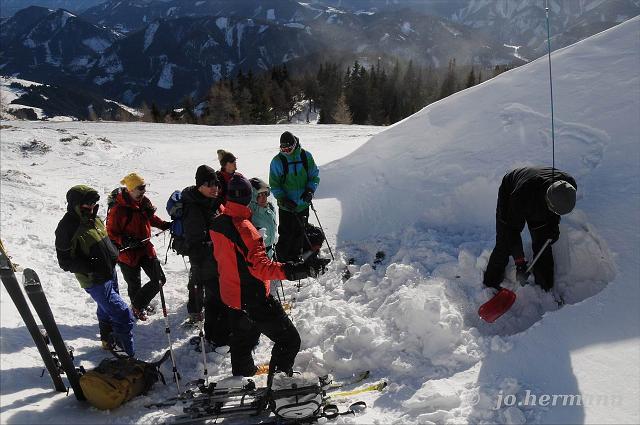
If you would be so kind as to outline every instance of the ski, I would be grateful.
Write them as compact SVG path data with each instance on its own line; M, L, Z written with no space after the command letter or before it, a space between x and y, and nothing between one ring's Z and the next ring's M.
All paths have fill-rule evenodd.
M336 391L327 393L327 398L332 399L341 398L368 392L379 392L385 389L387 385L387 381L380 381L380 382L366 386L366 387L356 389L347 391Z
M61 377L59 365L49 350L47 343L33 316L15 275L15 268L9 258L1 241L0 242L0 277L9 295L17 309L27 329L31 335L53 382L55 390L62 392L66 392L67 388Z
M370 370L366 370L355 374L351 377L347 379L340 381L336 382L330 381L326 386L327 389L336 389L351 385L362 382L370 376Z
M79 380L80 376L74 365L72 357L66 346L58 328L42 287L41 282L37 274L34 270L28 268L23 271L24 281L24 287L30 301L41 321L54 348L58 358L67 377L77 399L82 401L86 399L80 386Z

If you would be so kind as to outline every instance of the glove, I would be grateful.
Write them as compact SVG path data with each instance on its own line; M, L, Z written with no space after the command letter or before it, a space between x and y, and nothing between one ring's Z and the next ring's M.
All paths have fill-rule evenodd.
M314 192L310 189L306 189L302 194L300 197L304 202L309 203L310 203L313 198Z
M309 259L306 263L309 267L311 272L310 277L316 277L325 273L326 271L326 267L330 262L331 260L327 258L318 258L316 254Z
M124 248L131 249L136 249L144 247L144 242L134 237L128 235L122 238L123 242Z
M285 274L287 280L294 281L304 279L312 275L311 267L307 264L303 262L299 262L295 263L291 262L288 262L283 264L283 270Z
M516 266L516 281L520 283L523 287L526 284L530 274L527 270L528 266L527 261L523 258L519 258L515 260Z
M297 206L296 202L290 199L285 199L283 202L283 206L287 209L293 211L295 211L297 207Z
M557 225L549 228L545 233L545 242L547 239L551 239L551 240L550 244L554 244L559 238L559 228Z

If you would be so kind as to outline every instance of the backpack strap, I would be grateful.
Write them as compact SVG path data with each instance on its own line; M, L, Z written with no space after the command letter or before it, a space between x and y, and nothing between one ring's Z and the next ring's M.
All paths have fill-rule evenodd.
M283 168L283 175L282 180L284 184L284 180L285 181L289 171L288 166L288 159L280 152L278 155L281 161ZM308 161L308 157L306 151L300 147L300 156L303 167L308 176L308 167L309 169ZM298 161L294 162L298 164Z

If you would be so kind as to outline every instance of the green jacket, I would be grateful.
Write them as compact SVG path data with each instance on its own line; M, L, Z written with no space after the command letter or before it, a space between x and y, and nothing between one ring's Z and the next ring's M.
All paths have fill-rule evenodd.
M274 196L278 202L278 207L289 210L284 204L285 199L290 199L296 203L295 213L308 209L309 205L300 198L304 191L308 189L315 193L320 181L319 174L319 170L315 163L313 156L306 150L307 163L307 167L304 166L301 156L301 148L299 144L291 154L280 153L273 158L270 164L269 185ZM288 171L285 173L281 156L286 159Z
M93 211L81 211L80 204L91 204L99 200L99 194L93 189L84 185L78 185L71 188L67 193L67 212L60 221L55 232L56 237L55 244L59 265L63 270L73 272L82 287L87 288L97 284L102 284L115 276L115 266L119 251L109 239L103 221L97 217L98 204Z

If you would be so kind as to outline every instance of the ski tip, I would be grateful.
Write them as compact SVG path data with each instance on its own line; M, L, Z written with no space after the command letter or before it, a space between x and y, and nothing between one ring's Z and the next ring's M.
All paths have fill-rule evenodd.
M40 285L41 283L38 275L33 269L29 268L25 268L23 271L23 276L24 278L23 285L27 286L30 285Z

